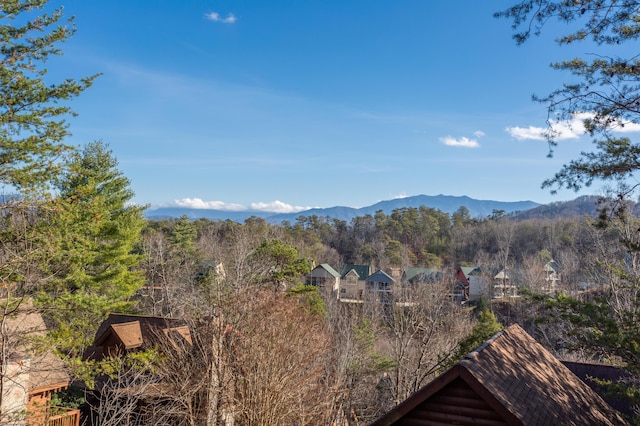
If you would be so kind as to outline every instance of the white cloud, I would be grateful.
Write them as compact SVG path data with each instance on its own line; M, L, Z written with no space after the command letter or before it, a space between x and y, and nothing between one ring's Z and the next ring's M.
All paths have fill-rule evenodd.
M614 126L613 131L620 133L640 132L640 124L631 122L624 122L626 123L617 124Z
M310 209L312 207L305 207L289 205L278 200L266 203L264 202L251 203L248 207L244 205L231 203L227 203L220 201L205 201L199 198L185 198L177 200L170 204L174 206L198 209L204 209L228 211L258 211L278 213L295 213L301 211Z
M225 17L222 17L219 13L215 12L211 12L206 14L205 13L205 18L210 21L223 23L227 24L231 24L236 23L237 19L234 14L230 13Z
M301 211L310 209L310 207L293 206L277 200L269 203L259 202L250 204L250 210L270 212L283 213L293 213Z
M236 211L242 211L247 210L247 207L239 204L227 203L220 201L204 201L199 198L185 198L174 201L173 205L183 207L198 209L209 209L213 210Z
M451 136L447 136L439 139L444 144L448 146L458 147L471 148L476 148L480 146L480 145L476 139L471 139L466 137L462 137L457 139Z
M480 132L479 130L474 132L474 136L477 138L481 138L481 137L485 136L485 133L481 131Z
M546 140L545 135L546 129L538 127L530 126L526 128L516 126L512 127L508 127L504 130L508 133L513 137L518 140Z
M392 199L400 199L407 198L407 194L403 192L404 193L402 193L395 195L392 196Z
M536 140L545 141L550 131L553 135L555 140L559 140L578 139L581 135L585 133L585 129L582 120L575 117L570 121L565 121L559 122L550 120L550 128L537 127L533 126L525 127L509 127L505 129L511 136L518 140Z
M585 133L584 120L595 117L593 113L577 113L572 116L571 120L558 121L549 119L550 127L537 127L533 126L525 127L508 127L504 130L517 140L537 140L546 141L549 133L553 134L554 140L559 140L577 139ZM611 130L619 133L640 132L640 124L629 122L613 122L611 125Z

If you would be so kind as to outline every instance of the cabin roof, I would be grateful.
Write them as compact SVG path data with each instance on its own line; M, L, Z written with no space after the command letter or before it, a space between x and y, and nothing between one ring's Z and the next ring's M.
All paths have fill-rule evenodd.
M624 419L590 388L516 324L498 333L443 374L372 424L378 426L399 425L406 421L428 419L432 416L464 417L464 413L472 413L468 416L484 416L484 424L493 425L507 424L512 425L625 425ZM467 400L477 403L447 407L441 397L454 388L459 392L467 391ZM448 409L454 413L442 412Z

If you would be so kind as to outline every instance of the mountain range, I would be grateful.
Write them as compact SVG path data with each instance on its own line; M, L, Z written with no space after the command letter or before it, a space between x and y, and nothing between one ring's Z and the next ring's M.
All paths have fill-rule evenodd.
M367 215L373 215L378 211L382 211L386 214L390 214L393 210L401 208L417 208L423 206L439 210L449 214L456 212L462 206L466 207L472 217L477 218L487 217L496 211L502 211L506 214L527 211L543 205L532 201L504 202L500 201L472 199L466 196L457 196L439 195L433 196L419 195L377 202L370 206L358 208L339 206L327 208L316 208L294 213L279 213L259 211L234 211L199 209L183 207L163 207L146 210L146 216L150 219L163 219L180 217L184 215L192 219L204 218L214 220L229 220L243 222L250 217L260 217L271 223L293 222L300 216L310 216L327 217L342 220L349 222L355 217Z

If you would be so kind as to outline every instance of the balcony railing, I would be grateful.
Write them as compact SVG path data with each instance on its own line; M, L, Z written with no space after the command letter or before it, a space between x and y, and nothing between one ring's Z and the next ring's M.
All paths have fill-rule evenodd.
M76 409L72 409L60 407L50 407L51 411L56 414L49 415L45 426L80 426L80 410Z

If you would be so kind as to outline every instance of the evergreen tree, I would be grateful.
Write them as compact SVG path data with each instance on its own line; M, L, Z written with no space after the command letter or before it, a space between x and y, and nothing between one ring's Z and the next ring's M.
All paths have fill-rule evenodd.
M75 30L70 19L62 23L62 8L35 16L33 12L43 9L48 0L11 0L0 2L0 182L10 185L19 190L29 190L47 185L59 170L58 157L71 147L64 144L63 140L69 133L65 117L74 114L66 102L79 94L91 85L96 76L79 80L67 79L58 84L48 84L44 81L48 70L42 66L50 56L62 55L57 45L72 36Z
M278 239L271 239L265 241L255 250L255 258L263 264L263 275L267 277L270 282L274 284L276 288L285 286L287 283L296 282L298 277L303 276L310 272L310 262L306 259L299 257L298 250L294 247L285 243Z
M60 194L52 203L55 208L50 221L43 223L42 233L50 244L54 245L53 256L47 260L47 268L51 277L47 292L41 296L41 301L56 308L51 314L59 325L57 338L69 332L76 338L65 341L75 347L83 347L91 337L96 324L109 312L127 310L132 306L131 297L143 284L144 274L136 269L142 257L133 251L144 225L143 207L129 204L133 196L129 181L117 168L117 161L104 142L95 142L86 146L83 151L74 153L66 165L66 171L56 184ZM74 311L72 317L66 314Z
M495 15L512 19L516 42L523 43L533 34L538 36L548 22L555 19L567 25L565 32L555 39L561 46L589 41L593 42L591 58L579 57L552 64L553 68L571 73L576 80L537 100L547 104L549 116L569 120L580 119L595 145L594 152L582 152L580 157L567 163L553 177L542 183L544 188L568 188L576 191L597 181L611 182L616 185L611 190L613 197L603 204L599 219L595 224L601 236L607 234L617 235L620 243L615 248L599 247L599 255L593 262L606 272L600 277L597 287L589 299L581 300L561 294L548 303L551 312L557 312L571 323L572 348L580 349L599 359L620 365L634 375L625 384L625 392L634 397L637 405L640 401L640 330L638 323L640 312L640 242L638 238L639 222L629 203L639 187L636 176L640 168L640 144L627 137L617 137L614 132L622 127L640 123L640 59L633 49L640 35L640 15L637 1L597 0L554 1L549 0L525 0ZM558 140L550 119L547 135L552 150ZM617 48L626 44L631 50Z
M538 36L549 22L557 20L566 25L566 32L555 39L561 45L570 45L591 41L589 48L592 53L589 57L578 57L551 64L554 69L569 72L575 78L571 84L567 83L547 96L533 98L547 105L550 121L546 136L550 144L551 154L560 134L552 127L555 120L581 120L586 130L594 139L595 151L581 153L580 157L565 164L555 176L545 181L542 187L551 188L553 193L560 188L578 190L599 180L617 183L616 195L626 197L639 185L629 183L640 168L640 146L627 137L617 137L613 132L627 125L640 123L640 60L635 51L616 47L625 44L632 46L640 36L640 18L637 1L597 0L563 1L541 0L525 0L495 15L512 20L515 32L514 38L518 44L524 43L533 34ZM617 56L618 52L628 56Z
M197 237L197 230L195 224L191 221L187 215L183 215L176 220L171 229L171 241L175 249L186 254L193 254L195 247L195 241Z

